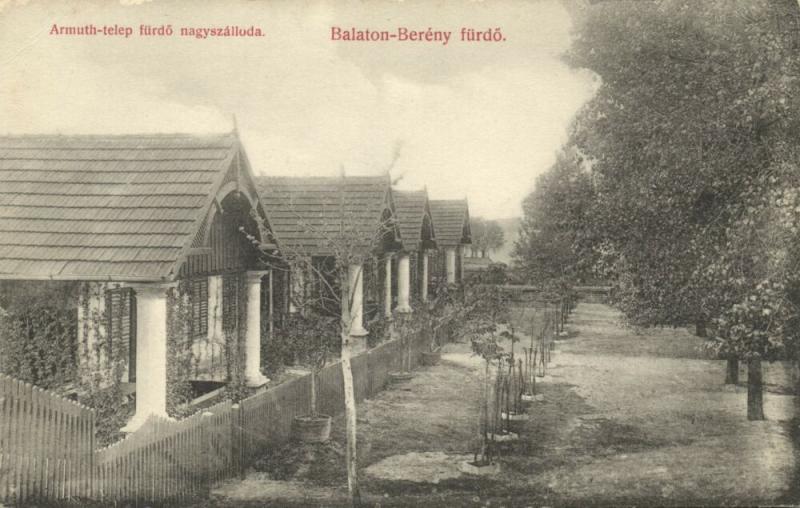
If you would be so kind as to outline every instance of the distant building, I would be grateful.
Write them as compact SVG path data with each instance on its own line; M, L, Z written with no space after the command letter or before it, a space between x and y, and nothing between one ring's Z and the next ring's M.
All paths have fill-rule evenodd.
M353 322L350 335L363 336L369 332L364 327L364 318L373 316L392 303L392 288L397 284L392 270L386 270L384 261L403 249L395 213L395 204L388 175L371 177L260 177L258 182L261 199L271 224L281 256L294 261L291 273L286 273L282 283L286 297L281 312L300 312L310 307L317 311L329 313L340 313L339 277L337 269L346 263L353 304Z
M406 191L394 190L394 194L398 223L400 228L403 247L394 264L399 275L399 304L401 311L406 312L410 311L409 297L427 301L430 287L431 274L429 257L436 249L435 227L432 220L428 197L426 190L414 191ZM391 269L391 260L387 260L387 269Z
M433 200L429 202L433 223L436 230L438 250L433 269L433 280L437 283L458 284L463 281L463 267L464 247L471 244L469 209L467 199L461 200Z

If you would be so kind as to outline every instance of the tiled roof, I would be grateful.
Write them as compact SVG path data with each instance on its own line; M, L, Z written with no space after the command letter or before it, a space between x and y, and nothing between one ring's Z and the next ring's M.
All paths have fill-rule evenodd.
M34 136L0 137L0 278L112 279L117 280L160 280L174 277L183 253L190 245L220 184L240 147L238 139L233 133L211 136L164 135L110 136Z
M417 251L422 241L423 227L423 222L425 217L429 212L427 204L428 200L426 191L409 191L393 190L393 194L397 219L404 248L409 251Z
M469 224L469 216L467 200L430 200L429 204L437 238L437 243L440 247L445 246L455 246L465 243L471 243Z
M353 245L356 249L367 250L376 245L381 227L387 226L397 229L393 222L384 220L384 211L393 209L393 205L389 176L313 177L257 177L259 195L280 250L286 255L334 255L344 244Z

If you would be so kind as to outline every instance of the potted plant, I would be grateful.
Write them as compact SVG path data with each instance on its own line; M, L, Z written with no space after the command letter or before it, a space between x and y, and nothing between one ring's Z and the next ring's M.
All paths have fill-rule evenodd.
M441 347L438 338L438 328L428 331L426 330L430 338L430 349L427 351L422 351L421 358L422 365L427 366L435 366L441 361Z
M301 364L309 368L310 372L310 413L294 417L292 424L292 434L295 440L305 442L325 442L329 440L331 428L331 415L318 413L319 374L326 365L331 354L337 347L336 318L328 317L314 314L304 315L299 314L292 317L286 328L289 335L288 339L294 348L296 357Z

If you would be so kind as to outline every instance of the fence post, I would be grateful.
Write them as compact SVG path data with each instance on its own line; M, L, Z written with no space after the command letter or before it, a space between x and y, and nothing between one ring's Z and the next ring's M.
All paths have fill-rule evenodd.
M201 415L201 419L199 423L200 429L201 455L201 459L203 463L201 466L202 470L203 491L207 499L210 495L212 480L212 450L213 446L212 439L212 432L208 429L210 418L214 414L209 411L204 411Z
M244 452L242 444L242 416L241 405L237 403L231 406L231 435L232 457L233 466L235 474L239 476L241 480L245 479L242 456Z

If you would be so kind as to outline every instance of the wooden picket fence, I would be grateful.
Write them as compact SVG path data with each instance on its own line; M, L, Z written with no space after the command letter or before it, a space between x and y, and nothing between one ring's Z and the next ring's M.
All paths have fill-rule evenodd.
M170 501L181 502L207 492L210 485L229 476L230 471L241 470L242 465L239 461L241 454L237 452L240 442L236 442L239 411L230 401L225 401L183 420L176 422L161 418L152 418L135 433L117 443L96 452L94 473L95 477L93 498L105 501L127 501L135 503L153 501Z
M93 411L79 404L57 396L19 380L0 374L0 501L24 501L32 498L59 499L88 497L92 491L92 469L94 446L94 416Z
M94 450L94 413L89 409L2 375L0 388L0 503L73 498L92 499L110 503L178 503L207 495L213 485L224 479L240 475L255 459L289 440L293 417L310 413L310 376L304 376L255 394L237 404L225 401L181 421L152 418L136 432L109 447ZM356 400L360 401L376 394L387 386L390 372L400 370L403 346L399 340L392 340L351 358ZM336 416L343 411L344 397L341 364L337 362L320 371L319 411ZM419 365L421 352L428 349L428 340L420 336L412 338L412 367Z

